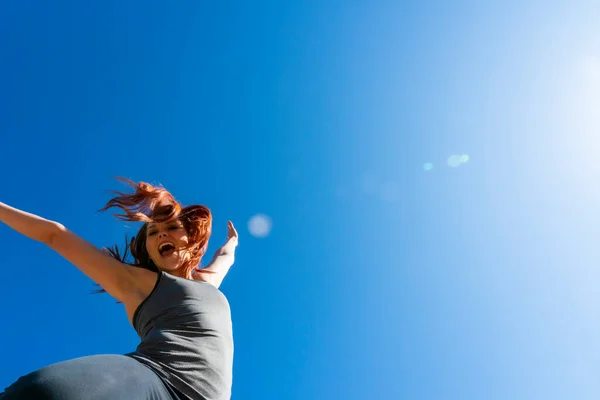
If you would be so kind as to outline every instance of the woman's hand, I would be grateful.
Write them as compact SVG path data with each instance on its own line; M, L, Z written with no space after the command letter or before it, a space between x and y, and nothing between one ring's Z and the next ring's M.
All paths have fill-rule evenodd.
M218 249L215 253L213 260L215 260L219 257L229 255L233 256L233 255L238 244L238 234L232 222L228 220L228 233L227 238L225 244Z
M232 222L228 220L228 232L226 242L216 251L210 264L202 270L195 270L192 275L192 279L206 281L214 284L218 287L227 273L229 269L233 264L235 257L234 258L235 249L238 244L238 234Z
M227 246L227 243L231 242L234 247L238 245L238 234L232 222L228 220L228 235L226 243Z

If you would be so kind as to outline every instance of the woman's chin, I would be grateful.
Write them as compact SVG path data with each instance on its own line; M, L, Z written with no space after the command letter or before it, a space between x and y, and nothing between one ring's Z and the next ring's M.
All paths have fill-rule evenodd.
M182 266L178 263L162 263L158 265L158 267L159 269L165 272L173 272L180 269L181 267Z
M171 257L161 257L161 258L158 263L156 263L157 267L162 270L166 272L172 272L179 269L182 265L181 261L180 261L179 257L173 256L169 256Z
M174 274L172 273L177 273L182 270L184 264L186 259L187 259L184 254L183 258L180 254L175 253L170 255L166 256L159 257L155 264L159 270L169 273Z

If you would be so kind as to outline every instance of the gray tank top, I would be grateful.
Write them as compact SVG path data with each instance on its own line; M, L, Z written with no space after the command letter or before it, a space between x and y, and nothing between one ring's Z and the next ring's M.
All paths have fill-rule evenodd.
M225 296L216 288L208 283L176 277L161 271L158 275L157 281L152 291L136 310L133 319L133 326L142 340L135 352L127 354L154 370L165 382L176 389L189 400L229 400L231 396L233 357L233 340L231 316L229 304Z

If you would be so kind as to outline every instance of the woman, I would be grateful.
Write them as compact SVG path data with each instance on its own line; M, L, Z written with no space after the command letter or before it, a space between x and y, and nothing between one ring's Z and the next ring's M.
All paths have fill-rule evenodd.
M208 399L229 399L231 395L233 352L232 324L229 304L218 288L233 263L238 237L233 224L229 222L227 242L217 251L207 268L197 269L206 250L211 231L212 217L208 208L198 205L182 207L166 189L122 179L135 190L129 194L117 192L101 211L119 207L124 213L114 215L122 220L143 222L142 226L127 248L134 260L126 263L127 247L122 254L117 247L105 251L98 249L60 224L0 203L0 221L24 235L47 245L73 264L108 293L123 304L128 318L142 340L135 352L123 355L99 355L79 358L51 365L20 378L0 395L0 400L30 399L93 400Z

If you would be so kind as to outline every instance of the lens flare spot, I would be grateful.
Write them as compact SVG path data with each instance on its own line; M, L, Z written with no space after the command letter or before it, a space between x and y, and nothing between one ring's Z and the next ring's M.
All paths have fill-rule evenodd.
M447 163L449 166L455 168L460 166L462 162L462 157L463 156L454 154L455 155L452 155L448 158Z
M263 238L269 235L271 231L272 227L272 222L271 218L266 215L262 214L257 214L250 218L248 222L248 229L251 235L258 238Z

